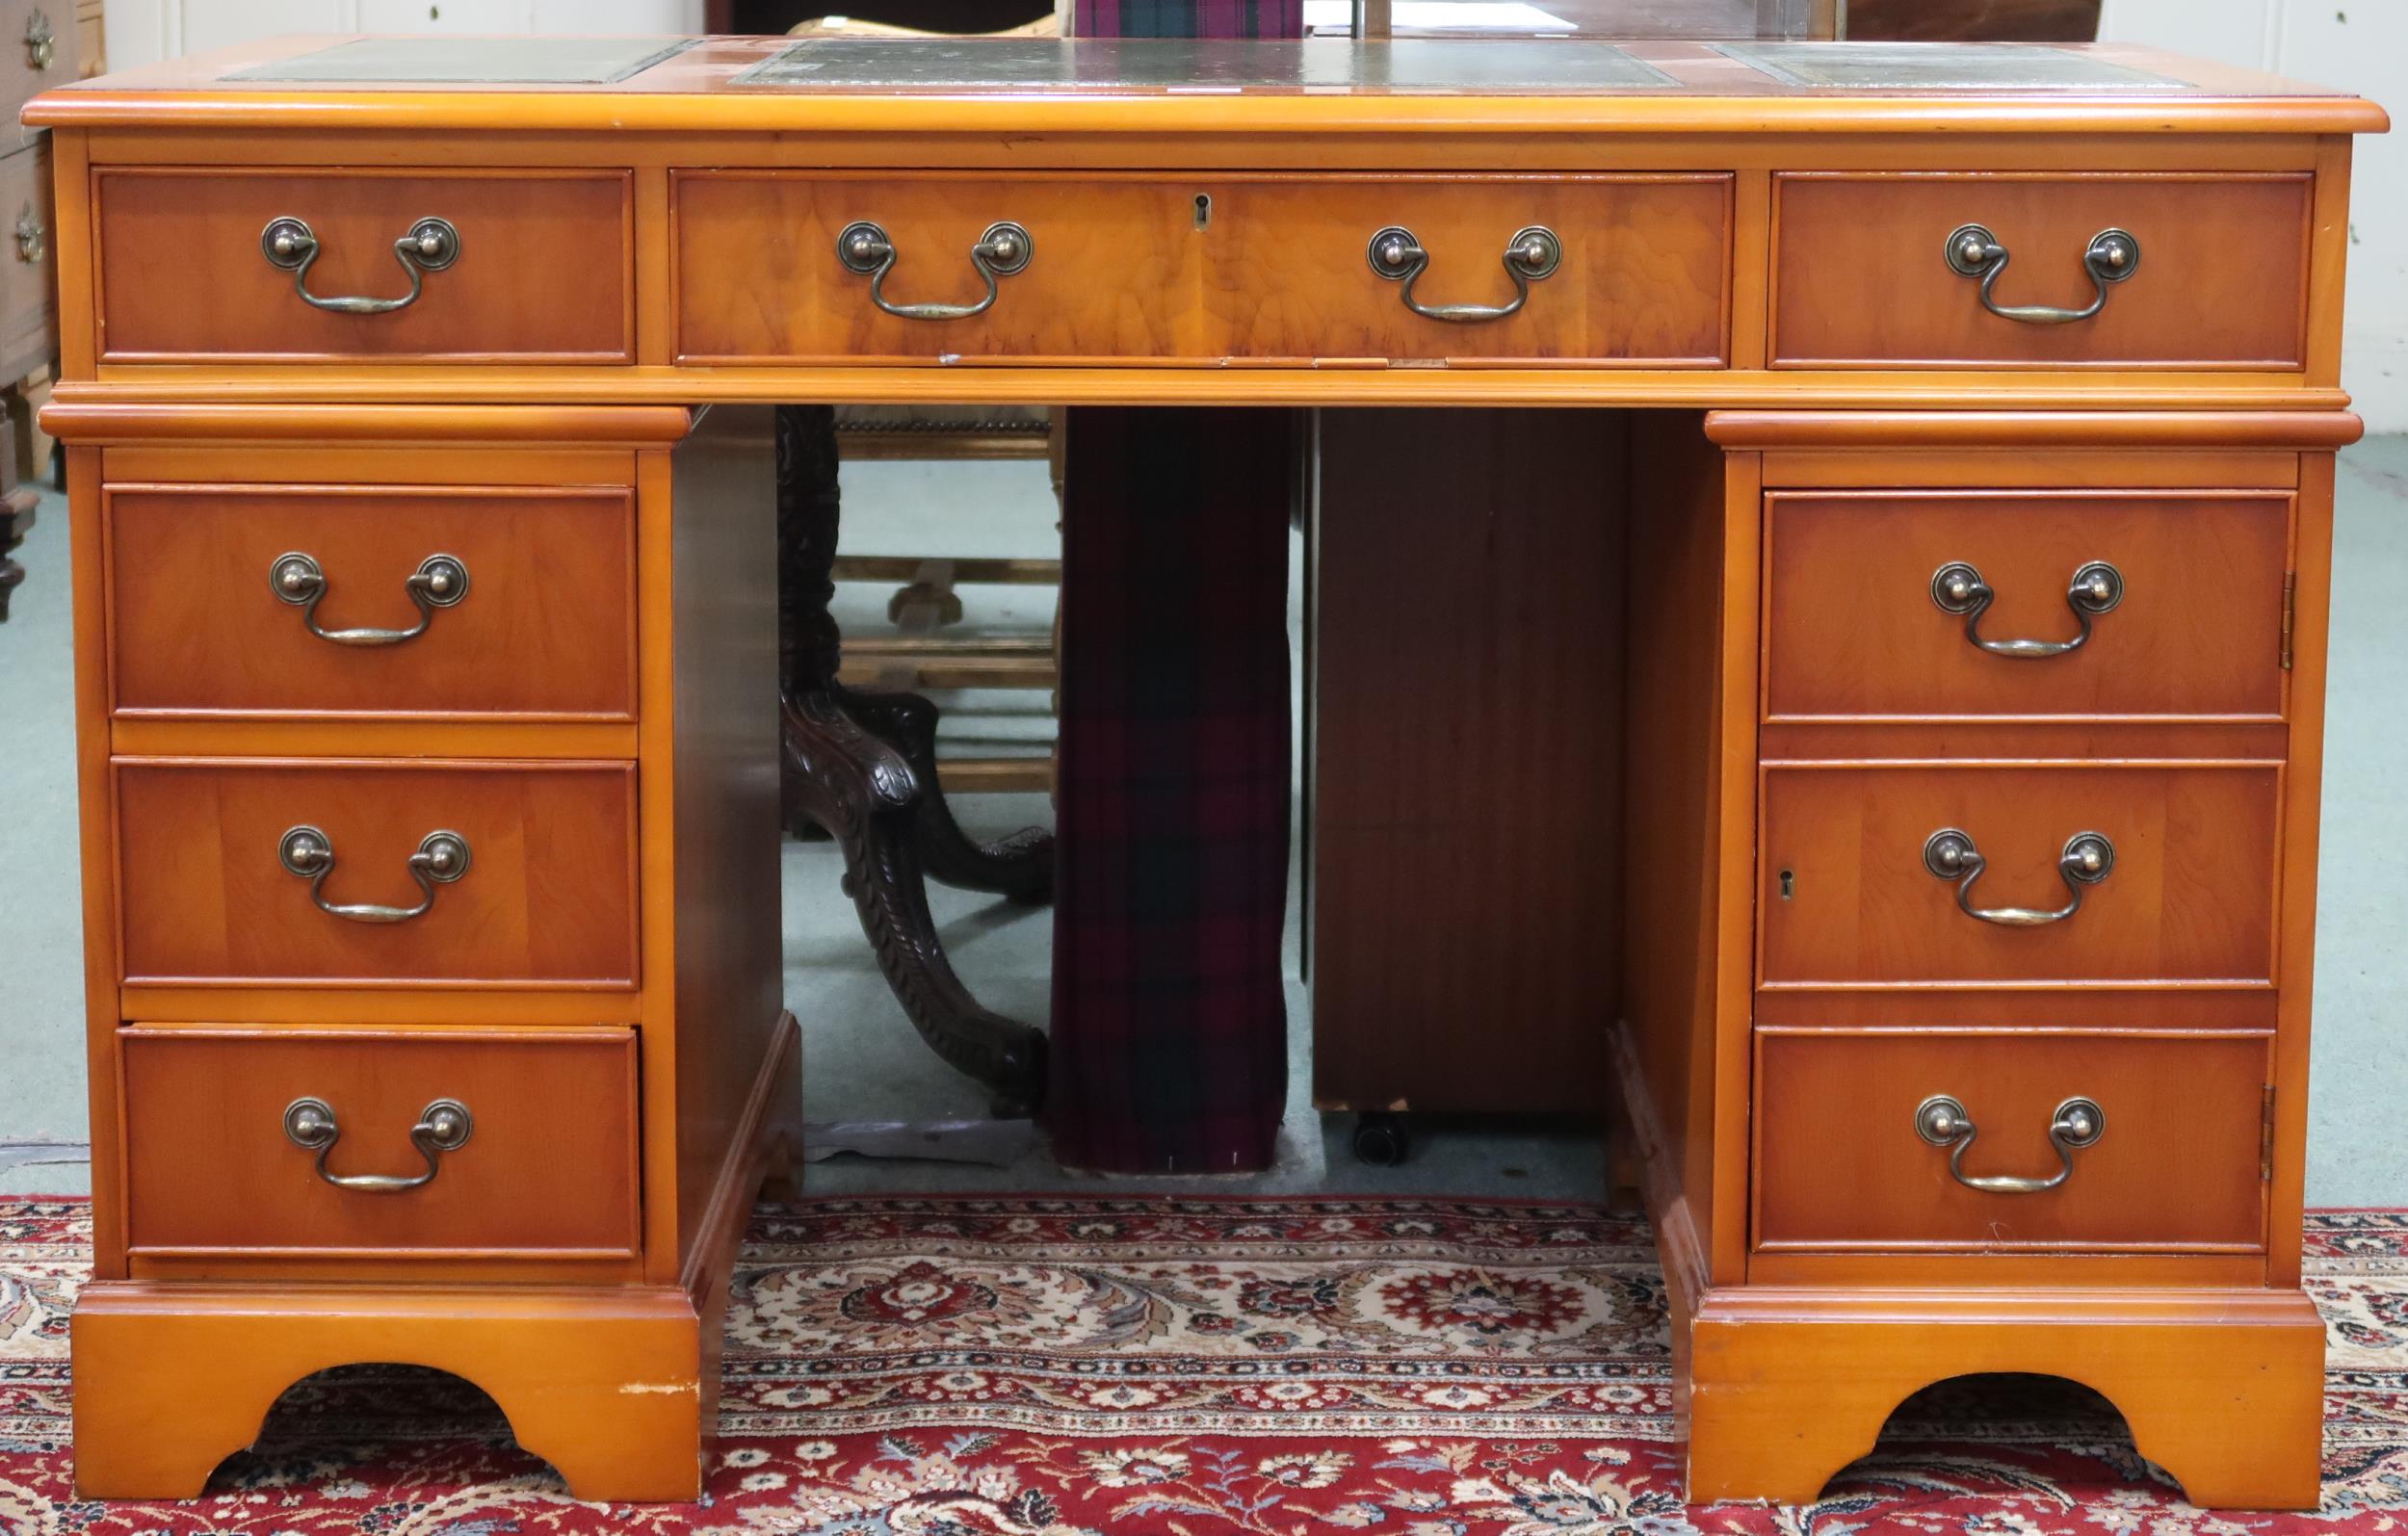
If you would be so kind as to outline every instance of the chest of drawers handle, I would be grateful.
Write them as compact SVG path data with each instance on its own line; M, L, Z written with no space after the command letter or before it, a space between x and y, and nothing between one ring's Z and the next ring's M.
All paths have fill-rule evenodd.
M1545 226L1528 226L1515 233L1505 249L1502 262L1517 292L1513 299L1503 305L1447 304L1426 305L1415 299L1414 286L1429 265L1429 253L1408 229L1391 225L1373 235L1367 253L1371 267L1382 278L1402 283L1401 300L1412 313L1427 319L1453 323L1479 323L1505 319L1520 311L1529 300L1531 282L1550 276L1560 265L1562 252L1559 238Z
M2104 1111L2095 1101L2080 1097L2066 1099L2055 1110L2048 1136L2061 1162L2056 1174L2045 1178L1967 1175L1961 1163L1978 1130L1959 1101L1948 1095L1933 1095L1917 1106L1915 1130L1928 1143L1950 1149L1950 1173L1961 1185L1983 1192L2016 1194L2040 1193L2064 1184L2073 1173L2073 1152L2095 1144L2104 1134Z
M298 1146L316 1153L315 1166L318 1177L327 1184L345 1189L375 1193L398 1193L425 1185L438 1177L441 1154L458 1150L468 1142L473 1130L473 1116L464 1105L454 1099L437 1099L427 1105L408 1135L426 1161L426 1172L414 1176L332 1174L326 1162L341 1132L334 1109L325 1100L304 1096L287 1106L281 1118L286 1135Z
M2014 659L2039 659L2062 655L2081 648L2091 638L2093 618L2116 609L2125 594L2125 582L2116 566L2104 561L2090 561L2076 569L2064 597L2080 627L2077 635L2068 640L1987 639L1978 633L1979 621L1996 599L1995 590L1983 582L1976 568L1963 561L1950 561L1935 572L1930 585L1931 599L1944 612L1964 617L1967 639L1985 652Z
M55 37L46 13L38 7L30 13L23 39L26 50L28 67L37 72L48 71L56 58Z
M1969 917L1994 924L2022 927L2047 925L2066 920L2080 910L2083 889L2104 880L2112 870L2115 858L2113 845L2102 833L2079 832L2066 842L2057 868L2070 896L2064 907L2051 911L2016 907L1978 908L1972 905L1970 892L1987 865L1969 833L1953 828L1943 828L1932 833L1924 846L1924 861L1928 871L1940 879L1956 881L1956 902Z
M2137 238L2120 228L2109 228L2094 236L2083 253L2082 264L2094 286L2093 301L2079 309L2041 305L2001 305L1995 299L1994 287L2010 261L2009 252L1988 228L1977 223L1962 225L1950 235L1944 251L1949 267L1960 275L1978 279L1980 303L1992 315L2020 324L2059 325L2088 320L2103 311L2110 285L2126 281L2135 273L2141 257Z
M335 859L329 837L318 827L305 824L291 827L280 840L277 857L288 872L310 882L311 899L325 913L350 921L372 924L394 924L421 917L433 907L436 885L456 882L467 872L472 858L468 843L458 833L440 830L429 833L406 863L409 873L422 891L422 901L406 909L387 905L329 903L323 896L323 883L333 871Z
M272 562L271 586L278 600L302 609L303 623L311 635L333 644L376 648L403 643L427 632L437 610L454 607L467 596L468 575L463 562L449 554L430 555L406 582L406 589L421 614L418 623L407 629L354 628L338 630L322 629L314 614L328 590L328 581L319 560L304 552L288 552Z
M1008 221L991 224L970 250L970 261L984 282L984 296L970 305L935 303L898 304L884 298L883 282L898 259L898 249L880 225L864 220L848 225L837 238L838 258L850 273L871 277L870 295L877 308L898 318L919 321L946 321L972 318L993 306L998 295L998 279L1024 271L1033 259L1033 238L1025 227Z
M458 258L462 243L456 227L443 218L422 218L393 244L396 256L411 282L407 293L398 298L327 297L311 294L306 287L306 272L322 252L323 247L306 222L292 216L279 216L264 226L261 239L263 253L273 267L293 273L296 293L307 303L322 310L353 315L379 315L402 310L415 303L422 295L426 274L450 268Z

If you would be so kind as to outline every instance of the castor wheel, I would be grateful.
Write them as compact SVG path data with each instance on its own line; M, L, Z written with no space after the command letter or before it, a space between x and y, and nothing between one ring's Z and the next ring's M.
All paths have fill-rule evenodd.
M1352 1135L1352 1151L1359 1161L1375 1166L1396 1166L1406 1160L1410 1151L1410 1139L1403 1116L1391 1113L1367 1113L1360 1116Z

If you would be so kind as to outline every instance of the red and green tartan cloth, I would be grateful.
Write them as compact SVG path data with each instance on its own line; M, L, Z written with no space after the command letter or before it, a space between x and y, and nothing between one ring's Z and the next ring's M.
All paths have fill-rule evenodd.
M1426 1199L919 1198L821 1200L755 1212L730 1303L722 1415L698 1504L601 1506L570 1499L545 1466L516 1449L489 1402L453 1378L388 1365L328 1372L288 1391L257 1445L224 1463L204 1497L185 1503L80 1503L70 1490L68 1310L90 1252L83 1200L0 1199L0 1531L10 1536L2257 1536L2408 1530L2408 1211L2311 1211L2306 1283L2330 1325L2323 1507L2309 1513L2202 1512L2139 1458L2113 1411L2077 1388L2012 1377L1946 1384L1901 1408L1878 1447L1806 1506L1681 1504L1662 1281L1643 1227L1590 1207Z

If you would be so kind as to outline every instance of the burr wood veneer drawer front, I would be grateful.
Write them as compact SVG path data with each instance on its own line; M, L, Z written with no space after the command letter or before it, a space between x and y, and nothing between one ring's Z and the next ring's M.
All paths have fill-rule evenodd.
M2281 769L2275 763L2119 765L1949 763L1842 765L1771 763L1764 769L1759 901L1763 986L1845 988L1957 983L1988 985L2212 981L2261 989L2272 982Z
M2310 174L1793 174L1776 177L1772 358L1777 366L2081 366L2295 369L2304 363L2312 183Z
M272 1030L208 1027L119 1030L129 1248L134 1255L333 1258L348 1256L609 1258L637 1250L637 1061L633 1029Z
M2036 1249L2258 1251L2264 1242L2264 1188L2261 1161L2269 1041L2259 1034L2217 1037L2072 1033L1759 1033L1756 1038L1755 1244L1760 1248L1996 1252Z
M175 361L201 358L300 361L404 360L615 363L632 361L633 292L630 178L623 171L214 170L146 168L96 171L99 353L104 362Z
M1311 177L1175 181L1047 177L991 180L693 171L675 177L677 348L686 361L857 358L1510 359L1658 366L1716 366L1726 358L1732 181L1727 174L1454 177Z
M128 981L530 986L632 988L638 978L633 765L620 763L119 759L113 767L117 800L118 889L124 973Z
M2021 492L1777 492L1767 497L1768 587L1766 706L1767 717L2210 716L2278 718L2283 712L2283 611L2290 519L2290 496L2281 493Z
M301 716L393 715L632 719L636 709L632 492L619 486L569 489L508 487L114 484L103 493L110 553L111 682L118 714Z

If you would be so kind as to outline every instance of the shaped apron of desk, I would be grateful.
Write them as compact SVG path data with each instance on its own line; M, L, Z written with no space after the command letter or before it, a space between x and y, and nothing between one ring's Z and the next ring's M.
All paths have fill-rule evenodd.
M2302 1167L2334 452L2358 431L2338 380L2351 135L2386 125L2359 99L2133 49L1208 43L917 47L768 39L447 45L315 39L180 61L39 97L58 169L64 372L44 423L68 446L97 1251L74 1321L77 1477L92 1497L189 1496L295 1378L350 1360L420 1362L476 1381L583 1497L690 1498L714 1406L719 1322L743 1216L797 1119L796 1030L780 1003L771 471L762 406L784 401L1572 408L1596 435L1503 461L1500 492L1610 516L1593 642L1623 650L1611 711L1614 853L1588 948L1615 958L1599 1012L1672 1289L1691 1497L1811 1497L1917 1387L1969 1371L2056 1372L2100 1389L2201 1504L2316 1503L2322 1330L2300 1286Z

